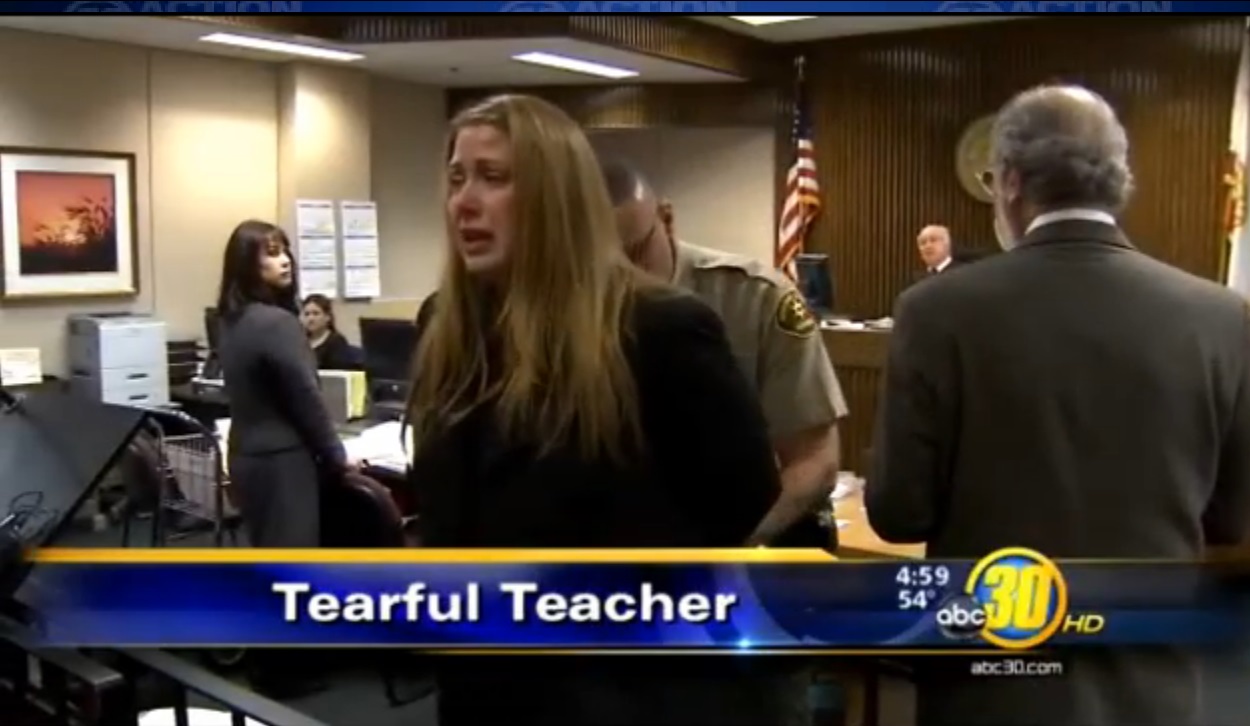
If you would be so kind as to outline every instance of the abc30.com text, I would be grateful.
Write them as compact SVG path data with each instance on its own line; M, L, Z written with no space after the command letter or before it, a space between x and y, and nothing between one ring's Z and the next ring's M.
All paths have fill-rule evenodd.
M1064 675L1064 663L1060 661L1031 658L1002 658L1000 659L980 659L972 661L969 666L971 675L978 677L1055 677Z

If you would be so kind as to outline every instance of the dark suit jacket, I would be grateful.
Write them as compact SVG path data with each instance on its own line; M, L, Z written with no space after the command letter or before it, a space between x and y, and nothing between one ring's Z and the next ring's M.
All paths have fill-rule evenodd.
M1026 546L1053 558L1196 558L1206 545L1235 543L1246 537L1250 508L1250 320L1245 301L1229 291L1140 254L1112 225L1069 220L1036 229L1017 250L955 270L906 291L898 300L866 496L869 521L882 538L897 542L927 542L930 558L980 558L1003 546ZM931 676L920 703L935 724L1193 724L1197 688L1190 663L1181 658L1135 656L1072 661L1063 678L965 680L953 673Z
M916 273L913 279L913 284L929 279L935 278L946 273L951 272L965 264L967 264L954 256L953 252L951 260L945 268L938 272L932 273L926 268Z
M412 471L421 540L429 547L627 548L632 547L738 547L746 540L779 495L780 481L765 420L753 389L736 365L722 323L712 310L685 292L642 294L635 304L628 352L636 384L648 454L627 465L582 459L575 450L560 450L540 459L528 447L499 440L493 433L491 410L485 408L419 449ZM752 675L727 669L716 676L735 680L685 678L653 667L625 671L637 663L510 660L496 662L474 659L453 671L456 661L440 670L440 723L451 726L462 723L562 724L585 723L780 723L780 719L758 716L764 698L751 699ZM419 335L432 307L428 300L418 318ZM742 699L740 710L727 705Z
M321 541L319 490L342 475L345 453L324 406L312 353L303 330L294 314L275 306L253 302L235 318L222 321L220 355L232 419L229 446L231 490L248 531L249 542L256 547L316 547Z
M304 448L325 464L341 466L345 459L344 450L323 403L313 355L298 320L292 313L272 305L252 303L236 319L223 321L221 355L224 381L231 412L230 453L244 455L260 455Z

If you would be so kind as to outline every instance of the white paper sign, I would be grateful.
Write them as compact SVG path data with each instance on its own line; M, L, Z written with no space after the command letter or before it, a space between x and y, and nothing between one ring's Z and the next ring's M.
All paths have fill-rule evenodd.
M297 200L297 237L335 237L336 229L333 204L329 201L309 200Z
M338 291L338 268L337 235L334 204L330 201L312 200L296 200L297 230L297 264L301 296L319 294L334 298Z
M0 349L0 385L13 386L33 385L41 383L43 378L41 364L40 350L36 348L17 348L13 349Z
M342 201L340 205L340 214L343 224L344 297L348 299L376 298L381 296L380 265L380 245L378 235L377 204L370 201Z

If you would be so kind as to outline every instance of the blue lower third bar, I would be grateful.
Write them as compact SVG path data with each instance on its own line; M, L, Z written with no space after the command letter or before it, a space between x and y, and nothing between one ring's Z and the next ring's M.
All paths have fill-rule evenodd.
M1140 566L1092 572L1069 568L1063 601L1019 603L1010 617L982 593L967 591L971 563L941 563L942 585L903 581L898 564L825 562L791 563L455 563L355 562L79 563L40 562L19 597L40 614L47 639L56 645L188 647L290 645L381 647L632 650L691 649L732 652L790 650L887 650L920 652L996 648L1026 649L1049 645L1222 644L1245 634L1244 603L1234 589L1196 585L1193 575L1183 575L1189 596L1177 597L1180 574Z

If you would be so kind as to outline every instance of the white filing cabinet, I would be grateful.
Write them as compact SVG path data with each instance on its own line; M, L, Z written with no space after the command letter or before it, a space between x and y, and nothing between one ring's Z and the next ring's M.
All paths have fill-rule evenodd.
M108 403L146 406L165 405L169 403L168 357L166 327L162 321L146 316L104 314L100 315L75 315L69 317L69 361L74 389L82 395Z

